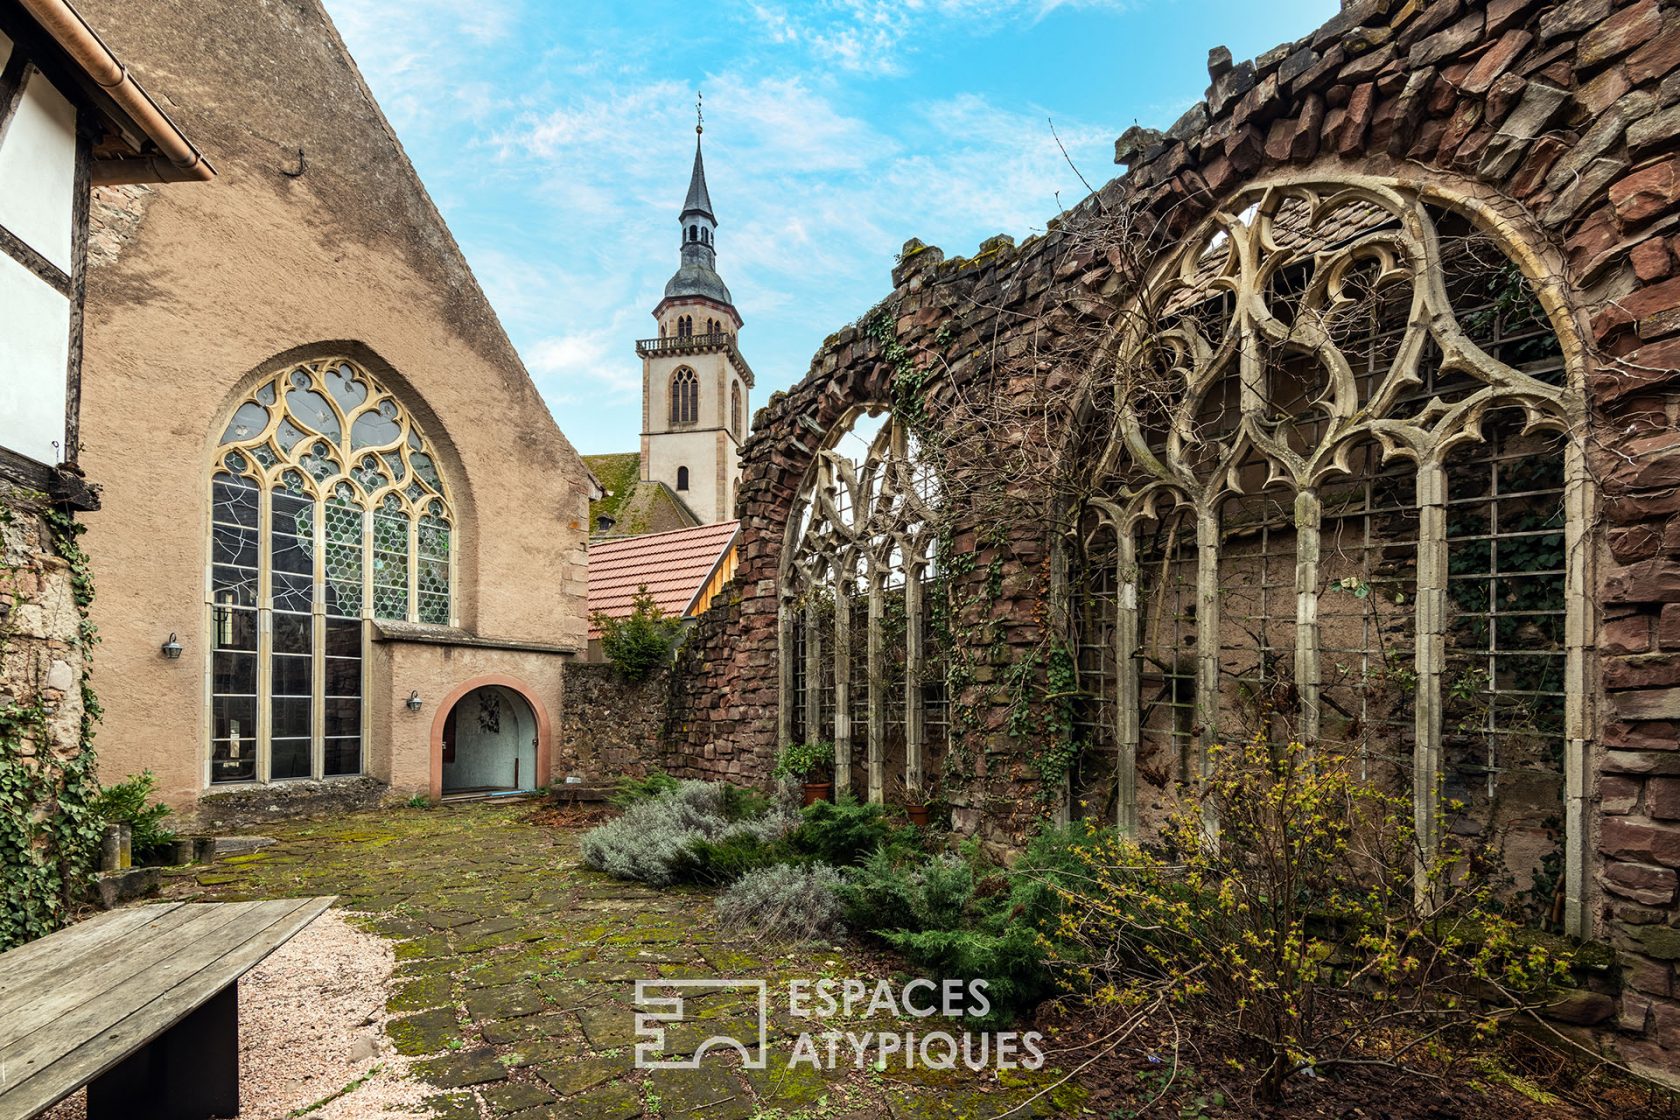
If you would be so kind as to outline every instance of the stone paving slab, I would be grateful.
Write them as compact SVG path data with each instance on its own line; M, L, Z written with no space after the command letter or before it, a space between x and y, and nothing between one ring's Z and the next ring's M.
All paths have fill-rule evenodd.
M766 979L775 991L785 979L875 974L858 953L840 947L800 953L727 939L712 924L709 892L688 888L666 892L618 882L580 867L576 832L535 824L528 804L491 803L446 808L369 810L334 820L267 825L276 842L257 859L230 859L166 874L165 898L216 900L337 893L367 928L393 941L397 964L389 1004L392 1043L439 1092L430 1103L441 1120L635 1120L645 1117L684 1120L990 1120L1056 1078L1047 1071L1000 1084L994 1074L963 1072L908 1078L852 1068L826 1072L788 1063L794 1037L831 1026L792 1018L772 1002L766 1069L745 1069L734 1050L706 1049L697 1069L636 1069L635 981L718 980L718 984L653 991L683 996L685 1020L664 1024L666 1052L685 1058L719 1032L756 1037L756 1000L722 982L728 979ZM1029 1114L1047 1116L1077 1113L1077 1097L1063 1089L1056 1105L1036 1104ZM877 1021L855 1025L858 1030L894 1028Z

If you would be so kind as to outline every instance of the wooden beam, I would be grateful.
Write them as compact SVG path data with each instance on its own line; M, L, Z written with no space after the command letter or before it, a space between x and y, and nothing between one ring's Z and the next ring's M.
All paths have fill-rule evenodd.
M71 276L57 266L3 225L0 225L0 250L66 298L74 301L75 291Z

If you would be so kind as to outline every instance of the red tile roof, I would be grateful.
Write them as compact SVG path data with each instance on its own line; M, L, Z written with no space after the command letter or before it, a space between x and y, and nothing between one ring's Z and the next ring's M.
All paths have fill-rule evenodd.
M697 593L704 586L727 546L731 546L739 524L735 519L725 522L653 534L590 543L588 567L588 607L592 617L598 611L615 618L629 616L638 588L645 584L656 602L668 615L681 616ZM600 636L592 623L589 637Z

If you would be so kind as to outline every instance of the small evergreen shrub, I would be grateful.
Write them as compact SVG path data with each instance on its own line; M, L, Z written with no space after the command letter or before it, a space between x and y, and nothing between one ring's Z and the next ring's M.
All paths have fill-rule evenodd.
M641 778L627 777L620 779L613 794L608 798L610 804L621 809L627 809L632 806L675 790L679 784L677 779L662 771L654 771Z
M133 856L138 860L158 855L176 839L176 833L162 822L172 813L168 806L151 800L151 794L155 786L155 775L148 769L115 785L101 788L94 805L95 812L106 824L126 824L130 826Z
M634 596L632 613L623 619L611 618L598 611L591 620L601 632L602 649L607 659L625 680L633 683L642 681L670 662L673 650L683 630L683 620L665 614L648 591L643 584Z
M914 845L914 829L895 830L886 819L883 805L873 803L860 803L848 794L835 802L818 802L804 809L802 822L789 839L795 850L835 867L858 864L884 845Z
M840 894L851 927L867 930L905 955L923 975L986 981L995 1021L1002 1021L1048 995L1054 988L1045 933L1058 913L1062 897L1056 889L1075 864L1067 850L1079 834L1066 830L1046 833L1034 842L1014 869L1006 869L989 860L972 841L957 852L926 855L903 846L879 848L858 866L846 870Z
M844 909L839 897L840 875L831 867L820 862L799 865L779 864L759 868L745 875L719 897L716 904L721 926L729 933L803 943L832 941L844 935Z

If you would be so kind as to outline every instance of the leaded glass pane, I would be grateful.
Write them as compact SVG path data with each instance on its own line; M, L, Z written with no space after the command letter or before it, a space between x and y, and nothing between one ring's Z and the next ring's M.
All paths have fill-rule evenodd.
M326 610L329 615L359 617L361 613L363 586L363 512L358 506L336 498L325 505L325 558L327 581Z
M220 442L224 444L239 442L252 438L261 433L268 423L269 415L268 409L253 401L248 401L237 409Z
M340 426L337 417L327 399L315 390L294 388L286 394L287 413L299 423L318 433L336 441L340 435Z
M353 449L383 446L390 444L398 440L401 434L401 426L392 417L388 417L377 411L362 412L353 423L351 431L351 443Z
M408 616L409 568L409 521L406 515L382 510L373 517L373 556L374 612L376 619L405 620Z

